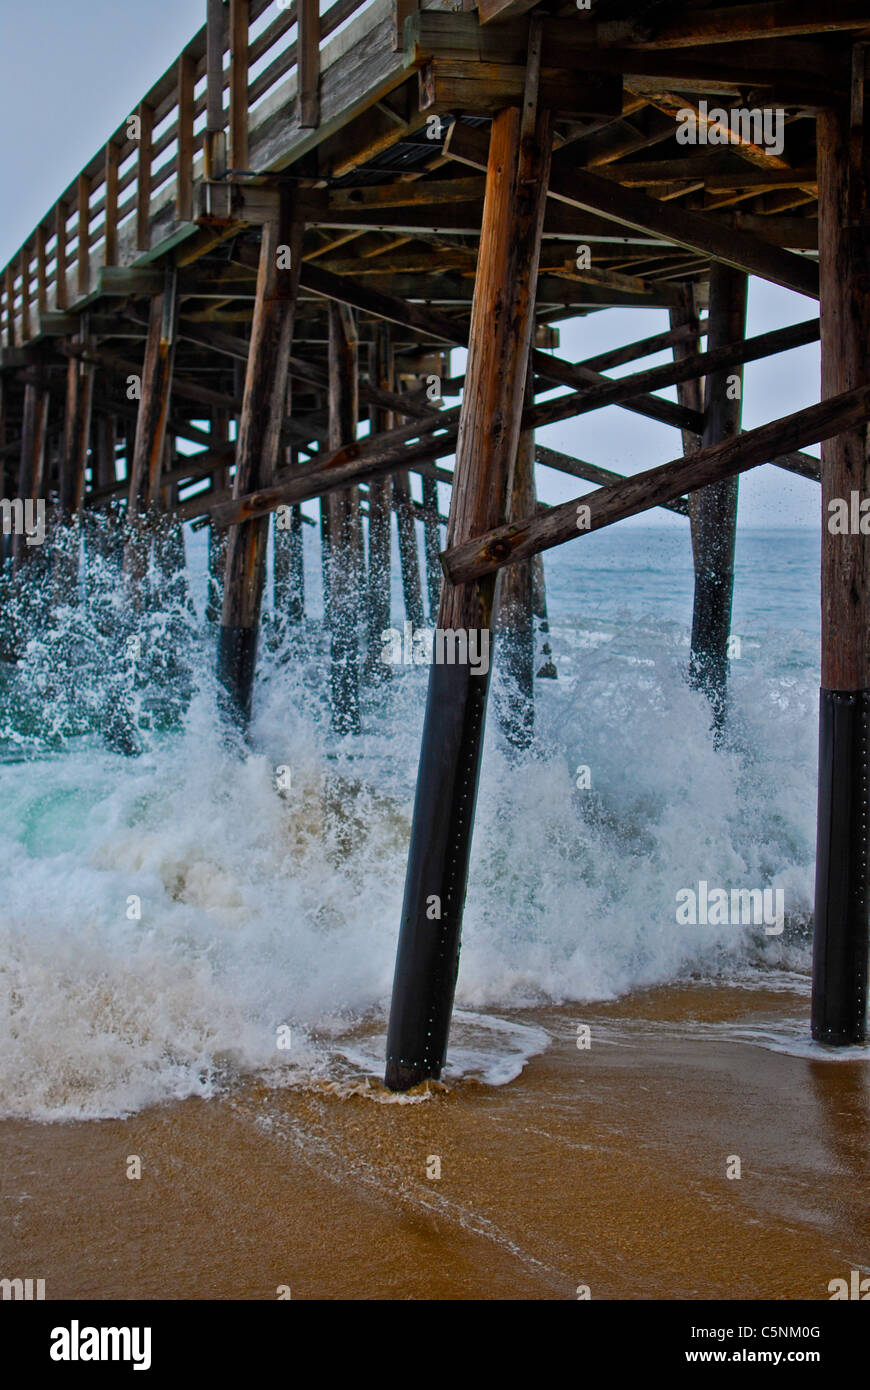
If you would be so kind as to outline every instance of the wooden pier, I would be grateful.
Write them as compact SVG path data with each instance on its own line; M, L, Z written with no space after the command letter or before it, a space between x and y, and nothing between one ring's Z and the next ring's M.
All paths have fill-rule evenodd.
M689 677L710 698L712 738L727 722L727 675L738 474L769 463L820 483L822 655L813 1036L834 1045L866 1038L870 540L828 527L831 504L869 496L870 171L864 124L870 3L785 0L726 5L624 0L484 0L461 7L435 0L339 0L321 12L315 0L208 0L205 25L147 94L131 93L130 115L47 211L0 278L0 452L6 497L48 500L52 572L75 587L79 547L51 547L51 527L111 507L127 516L124 573L134 593L143 587L158 512L208 527L218 668L228 718L244 728L251 714L269 543L281 621L298 624L303 614L300 504L319 497L330 668L324 675L336 733L351 738L360 728L360 685L389 675L377 655L389 615L389 531L395 514L407 618L418 627L428 610L452 657L431 670L388 1043L387 1084L400 1089L439 1075L447 1049L489 682L460 652L460 635L497 632L518 693L508 733L520 747L529 740L533 701L533 609L540 604L540 552L657 506L685 515L697 576ZM535 429L613 404L674 428L673 461L628 478L535 443ZM739 384L751 362L821 339L821 404L742 432ZM615 306L668 310L669 331L577 362L559 356L559 323ZM757 276L807 297L806 321L753 338L745 336L747 277ZM536 505L535 467L556 469L595 487L558 508ZM607 373L666 349L673 360L614 378ZM14 536L6 563L26 583L28 548ZM438 508L438 481L453 489L445 544ZM449 379L452 347L469 349L464 379ZM822 463L803 450L822 441ZM419 503L408 475L423 478Z

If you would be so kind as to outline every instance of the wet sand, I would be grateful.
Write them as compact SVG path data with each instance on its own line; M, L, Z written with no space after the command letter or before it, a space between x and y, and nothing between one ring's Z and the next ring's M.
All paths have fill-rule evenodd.
M499 1088L463 1081L419 1104L378 1103L372 1096L276 1090L246 1081L221 1100L190 1100L154 1108L126 1120L47 1125L9 1120L0 1124L2 1162L0 1276L45 1278L47 1298L274 1299L281 1284L297 1299L573 1299L584 1284L595 1299L829 1299L828 1282L858 1267L870 1273L870 1063L808 1059L716 1037L716 1027L734 1021L750 1027L798 1016L807 1003L785 993L685 985L639 994L612 1004L510 1014L548 1029L553 1041L514 1082ZM590 1050L576 1048L578 1022L592 1027ZM141 1181L126 1178L129 1155L142 1158ZM732 1155L741 1160L740 1180L725 1176Z

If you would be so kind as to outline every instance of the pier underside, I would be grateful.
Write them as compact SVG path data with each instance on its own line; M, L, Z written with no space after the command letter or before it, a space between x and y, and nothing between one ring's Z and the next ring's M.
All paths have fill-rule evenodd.
M604 0L590 7L491 0L463 9L408 0L268 5L261 0L209 0L206 25L61 196L3 272L0 308L0 449L6 497L48 501L51 570L75 587L79 552L51 548L51 523L110 509L126 522L124 582L142 585L156 512L209 528L218 664L229 719L244 727L251 714L269 537L288 622L301 620L301 505L319 498L333 727L343 737L359 732L359 682L384 677L378 655L389 618L389 530L395 513L407 619L454 634L495 633L498 625L519 686L511 737L523 745L533 705L531 630L540 617L540 553L635 514L661 507L684 515L697 573L690 677L710 698L713 739L727 722L727 661L739 473L768 464L819 483L822 514L822 677L814 1037L839 1046L865 1040L868 945L868 536L827 522L842 500L868 498L868 166L864 127L870 6L834 0L820 10L796 0L710 6ZM488 675L471 669L467 646L431 673L388 1046L387 1084L401 1090L441 1074L449 1033L487 701ZM534 430L613 404L674 429L673 460L627 477L536 443ZM821 403L751 430L740 429L741 379L752 363L821 339ZM560 357L559 325L611 307L667 310L669 327L653 337L596 355ZM804 322L748 338L744 316L749 276L805 296ZM546 468L578 478L577 499L553 508L535 503L535 472ZM6 562L23 583L33 555L20 536L9 537ZM452 349L468 349L464 375L451 376ZM636 366L668 348L665 365ZM423 528L425 575L415 545ZM822 441L822 463L804 450Z

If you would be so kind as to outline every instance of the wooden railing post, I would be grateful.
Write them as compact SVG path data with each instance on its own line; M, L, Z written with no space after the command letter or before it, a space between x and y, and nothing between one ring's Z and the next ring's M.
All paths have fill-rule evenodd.
M58 200L55 209L56 256L55 285L55 309L59 311L67 309L67 208L64 200Z
M22 295L21 318L21 333L22 343L26 343L31 336L30 301L30 253L29 244L25 243L21 250L19 261L22 286L21 291Z
M46 312L48 307L48 298L47 245L47 231L44 223L40 223L35 232L35 241L37 272L37 306L40 314Z
M150 224L151 176L153 129L153 109L144 101L138 106L139 132L136 195L136 246L139 251L147 251L150 246Z
M105 209L104 230L105 240L103 258L104 266L114 266L117 262L117 236L119 169L119 148L112 140L105 145L105 180L104 184L105 200Z
M226 31L226 9L221 0L208 0L207 21L207 76L206 109L207 116L203 147L203 174L207 181L221 178L226 172L226 140L223 103L223 59Z
M404 51L404 25L407 17L420 9L420 0L393 0L392 7L394 28L392 46L395 51Z
M320 28L319 0L298 0L297 19L298 30L297 49L298 96L299 125L304 128L315 128L319 125Z
M190 54L182 54L178 60L177 79L178 126L177 132L176 179L176 216L179 221L190 221L193 213L192 199L194 148L194 113L195 61Z
M80 298L88 293L89 283L90 182L86 174L80 174L77 181L78 248L77 253L77 293Z
M5 289L5 311L6 345L13 348L16 342L14 300L15 294L14 289L15 273L12 263L6 266L4 279Z
M230 0L230 168L237 171L246 169L248 162L248 52L249 0Z

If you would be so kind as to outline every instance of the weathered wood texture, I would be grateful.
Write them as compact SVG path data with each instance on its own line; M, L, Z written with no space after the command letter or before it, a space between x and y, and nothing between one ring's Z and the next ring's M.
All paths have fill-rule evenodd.
M44 471L50 394L46 388L44 373L38 368L35 381L25 386L17 494L22 502L29 500L35 501L44 495ZM33 547L26 544L26 537L17 533L12 539L13 566L17 569L33 554Z
M360 596L362 592L362 544L358 488L352 487L334 492L324 502L328 509L329 581L329 604L331 704L333 727L340 734L356 733L360 730L358 629ZM356 440L358 424L358 343L353 313L348 307L329 302L329 444L334 449L348 446Z
M857 388L870 379L868 364L868 332L870 328L870 248L866 226L857 219L868 216L866 170L853 168L854 156L842 117L833 113L818 120L820 207L825 232L820 259L822 283L822 391L824 398ZM870 456L866 427L860 425L822 443L822 685L830 690L855 691L870 688L870 549L866 535L852 533L833 535L828 527L832 501L849 498L856 491L861 499L870 497Z
M501 572L498 591L499 661L508 678L501 719L506 736L517 747L527 747L531 740L534 728L534 692L533 559L507 567ZM524 430L520 436L510 498L509 520L520 520L535 513L536 507L534 430ZM527 372L524 400L527 407L534 402L532 365L530 360Z
M518 152L521 112L510 107L494 119L490 145L485 206L470 335L469 359L456 445L456 467L447 540L449 549L498 524L507 514L522 417L526 364L531 341L535 280L548 178L551 125L549 115L541 115L533 138ZM473 586L449 584L442 592L438 626L445 629L489 628L492 614L492 589L480 592Z
M738 479L734 475L690 495L689 504L695 574L695 585L690 660L690 677L709 697L717 726L724 720L733 591L738 495ZM744 273L716 262L711 269L708 344L711 350L739 340L744 333L747 301L747 279ZM742 407L742 372L738 366L707 374L705 389L705 420L703 448L727 441L739 433Z
M440 564L441 539L438 515L438 481L435 477L422 476L422 504L424 512L423 524L427 598L430 620L434 623L437 619L443 576Z
M255 307L236 450L235 496L269 484L277 470L285 405L288 358L291 346L301 250L302 227L287 201L280 221L263 225ZM268 518L260 518L232 527L228 538L219 655L219 673L229 699L231 712L244 723L250 715L258 627L265 573Z
M859 421L822 445L821 669L818 809L813 968L812 1031L815 1040L841 1046L865 1041L867 1029L868 950L870 946L868 844L870 801L870 543L860 511L870 495L870 449L866 422ZM851 113L832 111L818 121L823 395L868 387L867 341L870 330L870 191L865 122L867 93L865 47L855 47Z
M248 48L249 0L230 0L229 26L230 32L230 167L234 170L245 170L248 165Z
M391 537L392 477L372 478L369 486L367 603L369 624L366 675L370 680L380 682L388 676L391 668L380 659L382 648L382 633L390 627L391 609ZM379 324L369 350L369 387L392 395L394 386L392 353L389 325ZM392 422L390 412L379 404L371 404L369 414L371 434L388 430Z
M343 450L320 461L295 479L214 507L211 515L224 526L244 517L264 515L283 502L298 502L362 479L449 455L456 448L460 409L446 411L428 421L420 421L361 442L351 451ZM818 319L792 326L656 367L616 380L605 379L560 397L524 409L521 427L534 428L636 398L640 389L659 388L694 378L704 371L720 370L814 341L819 333ZM580 369L571 367L574 380ZM776 449L777 458L784 451Z
M396 515L401 581L406 618L415 628L423 626L424 616L420 563L414 507L411 496L408 471L400 469L392 474L392 487L393 505Z
M468 653L458 666L436 663L431 667L387 1044L386 1085L404 1090L427 1077L439 1077L446 1051L456 974L489 680L489 638L494 616L494 581L481 584L443 584L437 627L487 644L486 667L473 669ZM459 426L448 536L455 544L507 514L521 423L524 385L534 323L534 300L552 137L551 114L537 110L541 27L534 25L530 35L529 66L522 110L507 108L493 118L478 268L475 284L466 380ZM429 910L433 901L439 906L437 922Z
M62 518L67 522L79 514L82 507L85 487L85 476L90 440L94 377L94 368L82 360L71 356L67 368L67 389L61 462L59 499ZM87 321L85 317L81 336L77 340L82 347L87 347Z
M298 100L299 123L301 127L313 128L318 125L320 117L319 85L320 81L320 17L318 0L298 0L298 63L299 67Z
M152 298L141 383L132 466L129 482L128 507L131 517L156 505L171 396L176 340L176 322L177 306L174 274L168 273L165 290Z
M613 181L574 167L574 152L569 148L554 155L549 183L549 196L579 209L598 213L608 219L635 230L649 233L687 249L711 256L737 268L817 299L819 292L817 267L805 259L772 245L763 239L724 225L715 218L683 208L677 209L634 189L624 188ZM452 156L474 167L483 167L486 144L479 131L454 123L448 145Z
M833 437L841 431L861 429L870 412L870 387L863 386L836 396L684 458L680 458L555 507L522 523L500 527L447 550L441 558L445 573L456 583L469 583L502 567L680 496L768 461L773 450L796 449ZM580 505L589 508L589 517L578 527Z

